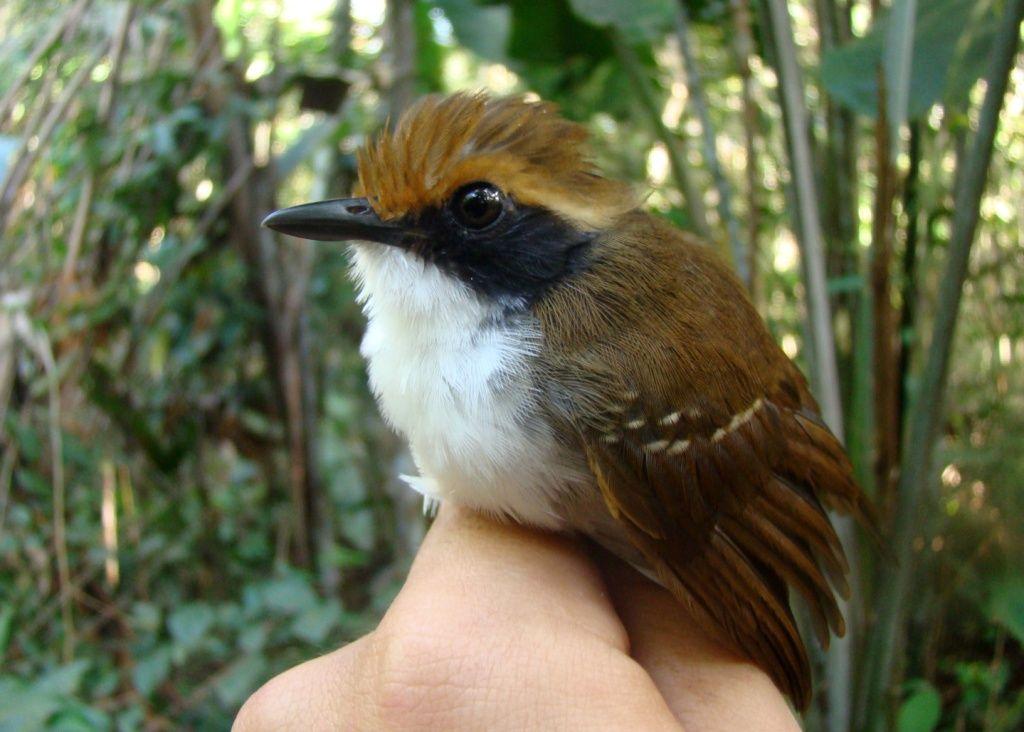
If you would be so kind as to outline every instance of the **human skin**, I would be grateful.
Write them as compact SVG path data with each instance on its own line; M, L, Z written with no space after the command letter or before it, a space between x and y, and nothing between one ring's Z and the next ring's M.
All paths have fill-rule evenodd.
M652 730L800 730L788 705L765 674L707 637L668 593L624 565L575 540L502 523L447 505L431 527L405 584L376 630L343 648L290 669L269 681L246 702L235 721L234 730L493 730L553 729Z

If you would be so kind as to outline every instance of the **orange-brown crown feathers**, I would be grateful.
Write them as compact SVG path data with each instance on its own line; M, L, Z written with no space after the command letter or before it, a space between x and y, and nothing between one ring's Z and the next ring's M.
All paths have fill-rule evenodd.
M490 98L483 93L457 93L450 96L429 95L420 100L405 112L393 132L385 132L361 150L358 157L359 189L382 219L391 219L444 203L456 189L470 182L487 180L524 205L541 205L589 229L605 228L614 218L638 205L630 186L601 176L590 161L586 128L561 118L553 104L528 101L521 97Z

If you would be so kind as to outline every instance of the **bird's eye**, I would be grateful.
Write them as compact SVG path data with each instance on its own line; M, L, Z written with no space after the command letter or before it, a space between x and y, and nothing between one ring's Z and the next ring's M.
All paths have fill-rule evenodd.
M481 182L466 184L454 194L450 206L452 213L458 222L467 228L477 230L485 229L496 221L504 211L504 197L500 190L492 184Z

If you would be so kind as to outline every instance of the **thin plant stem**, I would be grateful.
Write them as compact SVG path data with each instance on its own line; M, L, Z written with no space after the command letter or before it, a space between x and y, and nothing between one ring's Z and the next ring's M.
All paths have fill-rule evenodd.
M907 437L900 480L893 546L897 561L895 569L883 567L884 576L880 576L879 619L866 660L869 665L864 700L865 730L886 729L890 705L887 697L895 660L895 649L905 617L908 597L914 575L912 539L921 530L922 502L930 478L933 453L940 420L951 351L969 259L980 215L980 206L985 187L1001 110L1019 45L1020 26L1024 16L1024 0L1008 0L995 40L986 79L987 86L979 117L978 128L958 175L954 199L954 215L948 256L939 291L931 340L920 384L908 417Z

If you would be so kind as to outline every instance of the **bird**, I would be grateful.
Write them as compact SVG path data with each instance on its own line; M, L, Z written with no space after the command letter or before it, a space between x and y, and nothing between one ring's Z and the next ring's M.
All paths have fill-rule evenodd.
M645 210L634 187L600 172L586 127L562 117L554 104L525 96L464 92L424 97L358 152L355 197L314 202L275 211L262 222L272 230L307 239L350 242L352 270L367 323L361 346L371 387L386 421L407 438L419 475L406 479L430 507L448 501L503 520L588 538L664 587L709 634L764 670L799 710L807 707L813 694L808 654L789 597L802 601L821 646L846 632L839 599L849 597L849 565L829 512L849 515L877 535L876 511L857 483L844 447L824 422L804 376L773 339L739 279L708 243Z

